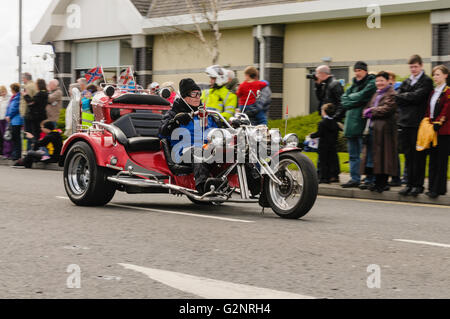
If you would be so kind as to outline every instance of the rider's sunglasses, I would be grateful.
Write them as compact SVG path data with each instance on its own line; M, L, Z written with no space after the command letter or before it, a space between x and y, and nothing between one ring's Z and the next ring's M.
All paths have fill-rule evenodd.
M190 93L189 96L193 98L200 97L201 97L201 92L197 91L194 91Z

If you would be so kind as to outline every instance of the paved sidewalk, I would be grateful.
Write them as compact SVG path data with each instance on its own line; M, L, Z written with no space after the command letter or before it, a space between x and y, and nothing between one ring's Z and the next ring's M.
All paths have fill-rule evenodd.
M63 167L58 167L60 166L56 163L51 163L47 164L43 163L34 163L33 165L33 169L43 169L50 170L63 171ZM11 166L15 163L13 161L7 160L0 158L0 165L3 166ZM13 169L15 168L10 168Z
M450 197L448 192L446 196L440 196L436 199L432 199L425 195L426 194L421 194L416 197L410 196L402 196L397 193L405 186L399 187L391 187L391 189L382 193L374 192L367 190L361 190L358 188L343 188L339 185L345 183L350 179L350 174L340 174L340 183L326 184L319 184L319 195L326 196L331 196L349 198L365 199L389 201L395 201L417 203L441 205L446 205L450 207ZM425 189L424 193L428 190L428 181L426 178L425 183ZM450 192L450 181L446 184L448 189Z

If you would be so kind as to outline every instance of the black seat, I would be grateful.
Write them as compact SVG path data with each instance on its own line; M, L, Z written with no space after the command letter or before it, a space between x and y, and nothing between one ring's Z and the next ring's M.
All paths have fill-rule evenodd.
M130 152L149 151L158 151L161 149L160 140L158 136L159 128L162 122L162 115L157 113L143 112L138 113L130 113L123 116L116 120L112 125L118 128L123 132L127 139L126 143L124 143L125 148Z
M159 151L161 148L160 143L160 139L156 137L134 137L128 139L128 144L127 148L130 152L151 151Z
M176 175L187 175L193 173L193 165L187 164L181 164L183 163L178 164L173 161L171 156L171 152L169 142L167 139L161 139L161 143L168 166L172 173Z
M170 102L169 102L165 99L157 95L151 95L131 93L127 93L129 94L124 94L113 100L114 103L123 104L146 105L153 105L170 106Z

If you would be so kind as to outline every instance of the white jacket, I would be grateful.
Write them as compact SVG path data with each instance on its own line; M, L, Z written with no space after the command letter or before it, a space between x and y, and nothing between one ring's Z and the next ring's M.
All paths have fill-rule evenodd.
M11 96L7 94L6 96L0 96L0 120L4 120L5 118L6 113L10 98L11 98Z
M68 136L74 133L74 128L75 130L77 129L73 127L73 122L77 122L77 121L74 117L79 111L79 106L78 108L74 107L74 105L78 105L80 104L81 94L78 88L73 88L71 92L71 99L66 109L65 122L65 135Z

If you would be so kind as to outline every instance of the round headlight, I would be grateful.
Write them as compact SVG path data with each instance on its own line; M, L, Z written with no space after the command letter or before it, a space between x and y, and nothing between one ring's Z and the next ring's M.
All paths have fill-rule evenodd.
M286 146L291 147L297 147L299 143L299 139L297 135L293 133L287 135L283 138L283 142Z
M109 85L104 88L104 94L109 97L112 97L113 96L115 92L115 88L113 86Z
M271 139L272 142L278 144L282 141L281 135L278 129L271 129L269 132Z

